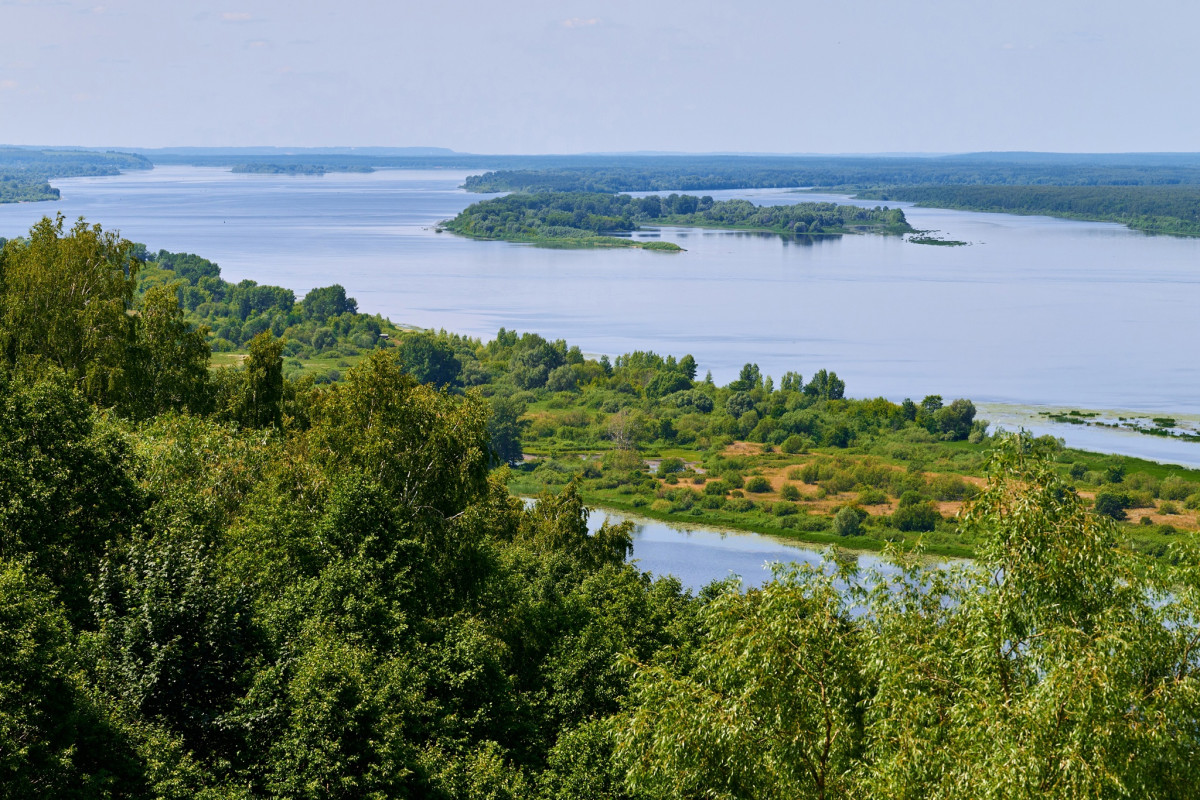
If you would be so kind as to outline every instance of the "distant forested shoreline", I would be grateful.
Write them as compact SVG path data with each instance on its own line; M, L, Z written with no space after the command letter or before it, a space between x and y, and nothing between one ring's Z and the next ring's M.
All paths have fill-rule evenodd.
M1183 185L1129 186L912 186L860 192L858 198L913 202L920 206L1028 215L1045 215L1080 220L1117 222L1148 233L1200 236L1200 186Z
M60 199L59 190L49 185L49 180L55 178L116 175L125 169L152 169L152 164L144 157L127 153L72 150L43 150L13 147L0 147L0 203L29 202Z

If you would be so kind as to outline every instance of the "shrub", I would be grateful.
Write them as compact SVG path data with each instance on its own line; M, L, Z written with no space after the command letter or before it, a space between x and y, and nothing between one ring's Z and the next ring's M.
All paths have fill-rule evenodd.
M1200 492L1196 492L1188 496L1184 502L1184 507L1190 510L1195 510L1200 509Z
M644 469L644 461L638 453L631 450L617 449L606 452L602 459L602 464L606 470L625 472L635 471L639 472Z
M1155 505L1152 493L1146 490L1135 490L1133 491L1125 491L1121 494L1124 494L1127 508L1151 508Z
M858 495L858 502L862 505L881 505L887 503L887 495L883 491L872 488L863 488Z
M800 467L793 467L787 471L786 477L790 480L795 481L803 481L803 469Z
M778 502L772 508L772 513L780 517L790 516L799 513L799 508L795 503L787 502Z
M1159 497L1166 500L1181 501L1187 499L1195 489L1195 485L1182 479L1177 476L1172 475L1163 480L1159 486Z
M675 457L669 457L661 460L657 470L657 477L663 477L684 471L685 466L683 460Z
M725 496L732 488L727 482L718 479L705 484L703 491L705 495L716 496Z
M751 500L743 498L736 498L727 502L725 507L731 511L739 513L745 513L753 509L754 504Z
M792 527L800 531L813 532L823 531L829 528L831 523L828 517L817 515L797 515L799 516L786 518L781 524L787 527Z
M801 468L800 479L807 484L815 484L821 479L821 470L819 465L815 462L810 462Z
M780 445L780 449L783 453L790 454L804 453L808 447L808 441L803 437L796 434L791 434Z
M1158 509L1160 513L1165 514L1174 515L1179 513L1179 509L1175 502L1168 500L1163 500L1160 504Z
M862 523L868 515L863 509L850 505L842 507L833 518L833 530L837 535L845 537L858 535L862 529Z
M857 483L853 474L847 470L837 470L829 477L819 483L829 492L835 494L848 491L854 487Z
M1144 473L1136 473L1125 478L1124 483L1127 488L1147 491L1153 494L1158 494L1160 487L1160 482L1152 476Z
M958 501L972 498L978 494L978 489L973 485L968 483L958 476L950 475L941 475L932 479L929 484L929 489L935 499L941 501Z
M1080 480L1084 478L1087 473L1086 465L1081 462L1073 462L1069 469L1068 473L1071 478L1075 480Z
M799 489L795 486L791 484L784 484L781 488L779 493L782 499L792 501L800 500L801 495Z
M770 492L772 488L770 481L766 478L761 476L754 476L747 481L745 485L746 491L753 493L763 493Z
M1110 517L1115 520L1123 520L1127 518L1126 510L1127 506L1126 499L1123 495L1110 492L1098 492L1095 497L1094 508L1095 513Z
M924 532L933 531L941 517L936 508L930 502L922 501L901 506L891 517L892 525L899 530L905 532Z

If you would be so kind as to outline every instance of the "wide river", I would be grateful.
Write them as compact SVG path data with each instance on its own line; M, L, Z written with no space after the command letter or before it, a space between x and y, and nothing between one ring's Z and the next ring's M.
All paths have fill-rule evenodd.
M223 169L170 167L112 177L57 180L61 202L0 205L0 236L20 235L45 213L87 218L153 248L195 252L220 263L225 278L283 285L301 294L314 286L342 283L364 311L382 313L395 321L489 338L502 326L565 339L592 354L648 349L679 355L690 352L720 383L732 379L743 362L757 362L766 374L834 368L852 396L971 398L979 403L1200 414L1200 360L1192 348L1200 338L1200 239L1145 236L1118 225L904 207L913 226L972 243L964 247L921 246L883 235L847 236L802 244L770 235L679 229L660 234L688 249L671 255L631 249L563 250L468 240L435 232L433 226L480 198L457 189L467 172L386 171L306 177L233 174ZM1200 463L1200 446L1074 427L1042 425L1069 442L1178 462ZM712 191L716 198L743 197L764 205L822 198L783 190Z

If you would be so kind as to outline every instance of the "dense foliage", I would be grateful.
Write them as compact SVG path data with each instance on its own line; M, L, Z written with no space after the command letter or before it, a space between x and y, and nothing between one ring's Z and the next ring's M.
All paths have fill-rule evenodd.
M975 432L970 403L849 401L836 374L785 375L778 389L751 364L727 388L696 380L696 361L639 353L595 362L564 343L502 330L492 343L421 332L399 347L373 348L332 387L285 379L283 344L266 330L251 339L243 366L181 376L164 366L208 347L186 320L172 284L151 285L137 301L135 246L81 222L68 232L50 219L0 251L0 798L441 798L902 797L1188 797L1200 775L1200 657L1195 646L1200 608L1200 556L1181 540L1167 562L1143 563L1119 546L1111 520L1093 513L1037 442L1021 436L1002 440L986 486L961 520L979 543L979 563L941 567L903 561L888 575L858 575L846 561L782 571L761 590L716 583L695 596L630 566L631 527L606 525L592 534L576 483L527 505L508 493L498 440L521 436L522 403L595 394L609 424L612 463L646 478L638 444L687 428L640 411L654 403L749 424L776 418L833 441L897 425L952 441ZM12 328L61 303L53 323L85 335L34 338ZM352 315L351 301L333 288L313 296L311 314ZM178 257L171 272L205 269L203 260ZM682 460L661 459L658 473L685 475ZM837 525L861 524L847 508Z
M318 381L327 382L340 376L339 367L348 367L359 355L389 342L399 331L382 317L358 313L356 299L346 296L345 289L339 284L311 289L299 302L291 290L246 279L235 284L222 280L219 265L194 254L166 252L150 253L136 245L134 252L143 262L137 276L137 291L140 296L169 288L178 296L185 321L203 332L211 348L218 352L242 351L253 338L265 333L284 338L285 372L293 376L310 371ZM318 369L305 371L305 361L321 365Z
M829 203L800 203L792 206L757 206L744 200L714 201L711 197L673 194L663 197L655 195L637 198L628 195L575 192L541 192L533 194L512 194L475 203L444 224L446 230L478 238L516 241L638 244L636 240L618 239L607 234L635 231L642 224L696 226L766 230L795 235L819 235L864 230L898 233L911 231L899 209L867 208Z

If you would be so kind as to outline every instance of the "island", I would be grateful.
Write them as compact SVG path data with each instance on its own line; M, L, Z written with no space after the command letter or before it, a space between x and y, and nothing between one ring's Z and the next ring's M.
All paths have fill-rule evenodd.
M234 164L230 172L241 174L274 174L304 176L322 176L329 172L362 173L374 173L374 167L358 164L329 164L313 163L309 164L295 163L267 163L255 162Z
M638 247L655 250L682 250L671 242L631 239L627 235L646 226L700 227L769 232L785 236L820 236L862 233L904 234L914 232L900 209L881 207L872 208L813 202L782 206L757 206L745 200L714 201L710 196L679 195L635 197L629 195L585 192L516 193L472 204L453 219L443 223L439 229L474 238L564 247Z

